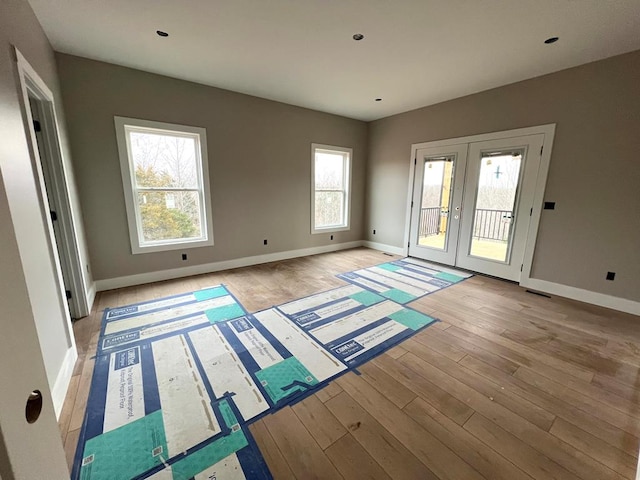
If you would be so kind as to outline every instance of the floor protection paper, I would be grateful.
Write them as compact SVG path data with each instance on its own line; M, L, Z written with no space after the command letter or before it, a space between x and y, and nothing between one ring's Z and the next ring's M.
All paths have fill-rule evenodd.
M271 475L248 429L251 422L284 406L297 402L339 375L359 365L437 320L389 299L380 293L353 284L323 292L253 314L248 314L226 287L221 285L194 292L118 308L105 310L90 392L72 476L73 480L132 479L178 480L231 479L270 479Z
M405 304L424 296L457 283L472 276L470 273L433 264L412 258L406 258L338 275L338 277L348 282L362 287L400 304Z

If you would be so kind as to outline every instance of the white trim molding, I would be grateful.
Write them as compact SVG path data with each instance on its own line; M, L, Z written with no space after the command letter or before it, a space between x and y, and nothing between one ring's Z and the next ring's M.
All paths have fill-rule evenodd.
M92 310L96 295L97 291L95 282L92 282L87 292L87 300L88 312L90 313Z
M540 125L496 132L492 132L475 135L412 144L411 150L407 202L405 212L405 225L403 245L407 246L407 253L410 240L411 215L415 172L415 164L418 150L427 148L442 147L463 144L468 144L493 140L498 140L540 134L544 135L543 148L541 155L530 219L529 227L524 254L521 261L523 268L520 277L520 282L530 279L531 269L541 215L547 178L555 133L556 124Z
M59 255L55 246L51 247L54 266L58 275L61 303L66 312L67 306L62 269L64 267L69 277L68 287L72 294L70 305L76 318L87 316L90 310L87 306L86 287L86 280L80 256L77 232L78 219L74 216L69 194L70 188L65 170L65 162L60 144L58 122L54 97L50 89L16 47L15 52L22 95L23 111L26 121L25 128L29 142L29 148L36 175L44 222L51 241L59 244L63 253ZM52 188L50 194L56 206L60 225L59 238L56 238L49 215L50 210L43 168L50 170ZM30 98L35 100L41 117L44 151L40 153L35 131L33 127L33 117L30 105Z
M59 419L73 372L78 356L75 346L71 346L67 351L51 392L56 418Z
M132 254L138 254L210 246L214 245L209 169L206 129L201 127L183 125L132 118L115 116L114 121L121 171ZM188 139L193 141L195 160L196 180L195 185L174 187L164 186L159 188L142 186L137 184L131 133L151 133L168 137ZM167 240L157 240L145 239L142 213L137 196L138 192L157 193L168 193L172 189L178 192L189 192L197 194L201 232L200 238L174 238Z
M172 279L255 265L330 252L355 248L363 246L362 240L343 243L265 254L204 264L126 276L100 280L95 281L97 291L102 291Z
M350 230L351 210L351 184L353 149L348 147L343 147L312 143L311 148L311 210L310 214L311 222L311 234L331 233ZM316 227L315 222L315 200L316 192L321 190L316 190L315 176L316 164L316 157L317 153L341 155L343 159L343 179L342 191L344 196L343 215L343 223L336 225L332 225L324 227Z
M567 298L579 301L636 315L640 315L640 302L578 288L534 278L527 278L520 281L520 286L533 290L556 295Z
M381 251L385 253L389 253L395 255L406 256L407 252L406 253L406 248L398 247L390 245L369 241L363 241L363 246L373 249Z
M227 260L211 263L145 273L100 280L95 281L95 291L102 291L149 283L238 268L295 258L355 248L362 246L383 252L406 257L406 248L363 240L273 253ZM624 312L640 316L640 303L630 300L542 280L530 278L519 283L522 287Z

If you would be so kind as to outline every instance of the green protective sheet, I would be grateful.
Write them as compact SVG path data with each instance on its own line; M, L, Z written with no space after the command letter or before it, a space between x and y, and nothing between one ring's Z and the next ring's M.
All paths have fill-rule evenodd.
M417 297L401 290L393 288L382 293L383 296L391 300L401 304L405 304L412 301L416 299Z
M295 381L301 382L310 386L320 383L295 357L290 357L278 363L257 372L256 376L260 381L274 403L275 403L295 392L304 391L304 387L297 385L285 390L285 387L289 386Z
M389 315L389 318L415 331L420 329L436 321L435 319L426 315L413 310L405 309Z
M83 464L80 476L81 480L101 480L130 479L162 463L162 457L166 458L167 448L161 409L144 417L88 440L85 445L83 455ZM94 456L90 464L87 460L92 456Z
M241 306L236 303L232 304L210 309L204 312L212 325L213 324L224 321L240 317L246 315Z
M353 294L348 297L360 303L365 306L370 306L380 302L385 299L381 296L372 292L364 290L364 291Z
M465 279L464 278L450 273L444 272L439 272L433 276L436 278L441 279L452 283L456 283L461 281Z
M384 264L378 265L378 267L388 271L394 272L402 268L402 267L390 263L386 263Z
M192 292L197 301L210 300L208 299L218 298L229 294L225 287L221 286L210 288L198 291Z

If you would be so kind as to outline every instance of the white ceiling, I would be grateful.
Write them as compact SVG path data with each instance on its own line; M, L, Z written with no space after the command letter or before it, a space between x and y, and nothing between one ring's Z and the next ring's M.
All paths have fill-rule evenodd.
M56 51L131 67L362 120L375 119L582 64L640 48L640 1L634 0L110 0L29 0ZM542 42L550 36L559 36L561 41L549 46ZM360 43L351 38L357 32L366 36ZM169 32L169 38L158 37L156 30Z

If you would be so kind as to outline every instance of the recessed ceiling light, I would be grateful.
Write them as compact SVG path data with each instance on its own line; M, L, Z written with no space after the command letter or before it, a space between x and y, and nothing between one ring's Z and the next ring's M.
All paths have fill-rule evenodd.
M364 35L359 33L355 33L352 38L357 41L364 39Z
M156 33L161 37L168 37L169 35L168 33L160 30L157 30Z
M378 102L382 101L382 98L376 98L375 101Z
M546 44L552 44L558 41L559 39L559 37L550 37L543 42Z

